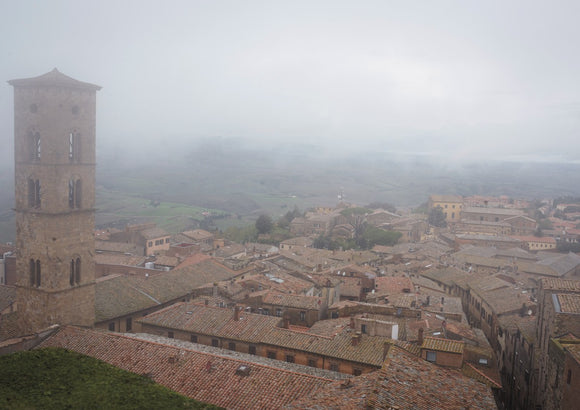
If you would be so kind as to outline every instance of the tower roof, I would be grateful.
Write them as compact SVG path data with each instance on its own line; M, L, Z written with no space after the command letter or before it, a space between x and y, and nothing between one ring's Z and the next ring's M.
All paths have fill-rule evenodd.
M15 87L27 87L50 86L91 90L97 91L101 89L101 86L79 81L63 74L55 68L53 70L45 74L32 78L16 79L8 81L9 84Z

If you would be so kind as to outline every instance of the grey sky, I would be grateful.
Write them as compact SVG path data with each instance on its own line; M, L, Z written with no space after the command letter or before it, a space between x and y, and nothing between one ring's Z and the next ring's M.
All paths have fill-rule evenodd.
M580 161L580 104L579 1L568 1L287 1L62 1L0 0L0 80L37 76L55 68L74 78L104 86L98 95L98 138L102 147L133 141L155 142L165 138L218 136L277 140L336 141L342 146L361 145L399 151L444 152L458 159L479 158L483 153L499 157L532 156ZM0 88L0 133L4 146L12 147L12 89L5 81Z

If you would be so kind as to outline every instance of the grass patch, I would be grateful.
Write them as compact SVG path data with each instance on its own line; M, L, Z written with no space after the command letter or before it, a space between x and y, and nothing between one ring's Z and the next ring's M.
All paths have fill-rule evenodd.
M99 360L62 349L49 348L17 353L0 357L0 409L71 409L75 408L102 409L219 409L217 407L190 399L152 382L149 378L119 369Z

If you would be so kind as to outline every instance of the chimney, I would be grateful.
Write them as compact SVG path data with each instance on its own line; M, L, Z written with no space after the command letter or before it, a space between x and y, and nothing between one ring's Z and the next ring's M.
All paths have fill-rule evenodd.
M290 321L289 317L285 316L283 320L283 325L284 329L289 329L290 325Z
M217 283L214 282L213 284L212 295L213 296L215 297L218 296L218 287Z
M430 295L428 295L427 298L426 305L429 306L430 304Z
M233 316L234 321L239 321L240 317L240 310L238 306L235 306L234 309L234 318Z
M349 327L352 329L356 328L355 327L355 323L354 316L351 316L350 318L350 322Z
M418 344L420 347L423 343L424 339L423 335L424 331L422 327L420 327L418 333Z
M351 341L352 346L357 346L359 342L361 335L361 333L359 332L357 332L352 336Z
M384 342L383 347L383 361L385 360L389 350L390 346L391 345L387 342Z
M446 298L442 297L441 298L441 303L443 306L444 303L444 299Z

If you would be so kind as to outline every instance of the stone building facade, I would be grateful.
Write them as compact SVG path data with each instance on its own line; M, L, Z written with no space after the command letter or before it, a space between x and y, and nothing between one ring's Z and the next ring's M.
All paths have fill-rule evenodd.
M94 250L95 172L96 96L99 86L74 80L55 70L38 77L8 81L14 88L15 185L17 301L22 334L35 332L54 324L71 324L89 326L94 324L95 287L93 254Z

